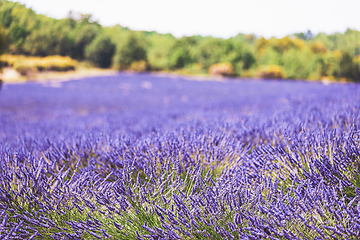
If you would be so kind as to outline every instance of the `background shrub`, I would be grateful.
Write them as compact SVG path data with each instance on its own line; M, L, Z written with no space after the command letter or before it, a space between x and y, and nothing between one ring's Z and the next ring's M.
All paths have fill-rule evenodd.
M281 79L285 78L285 74L284 71L282 67L277 65L271 65L267 66L260 66L257 71L256 76L256 77L266 79Z
M75 70L78 64L77 61L67 56L66 57L62 56L33 57L21 56L4 55L1 59L9 65L14 67L14 69L24 76L33 76L36 72L47 71L64 71Z
M0 56L0 61L2 62L4 66L8 66L12 67L14 64L21 56L15 55L4 54Z
M64 71L75 70L77 66L78 62L75 60L67 56L66 57L60 56L48 56L44 58L38 58L37 61L37 67L39 71L45 70L52 71Z
M229 76L233 76L235 72L234 73L233 65L232 67L231 63L218 63L210 66L209 71L210 74L213 75Z
M144 72L149 70L149 66L146 61L142 60L140 61L136 61L132 62L129 69L132 71L139 72Z

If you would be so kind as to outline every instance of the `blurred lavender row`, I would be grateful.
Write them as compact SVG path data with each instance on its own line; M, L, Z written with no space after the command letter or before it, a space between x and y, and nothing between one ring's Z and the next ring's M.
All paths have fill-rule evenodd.
M120 74L116 76L91 78L75 81L37 84L3 85L0 96L0 239L358 239L360 235L360 133L358 128L360 116L360 86L355 84L330 84L288 81L191 81L176 77L158 77L147 74L136 75Z

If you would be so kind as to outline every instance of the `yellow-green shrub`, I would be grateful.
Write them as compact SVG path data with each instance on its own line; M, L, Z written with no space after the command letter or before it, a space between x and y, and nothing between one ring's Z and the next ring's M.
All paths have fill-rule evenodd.
M14 55L5 54L0 56L0 60L4 65L5 66L13 66L14 64L14 63L22 56Z
M62 71L75 70L78 63L77 61L70 58L71 57L57 56L37 57L32 56L12 55L3 55L0 59L1 62L8 66L13 66L15 70L17 70L20 74L25 76L38 71Z
M293 39L288 36L285 37L280 39L272 38L268 40L262 37L257 40L255 46L257 51L260 55L264 53L268 47L270 47L277 51L277 52L282 53L292 48L294 48L300 50L305 46L305 44L304 40L297 38Z
M281 66L275 65L271 65L267 66L261 66L257 69L256 76L257 78L270 79L281 79L285 78L285 74L283 69Z
M320 41L316 41L316 42L311 44L310 46L311 52L315 54L319 53L323 54L327 52L327 49L325 45Z
M209 69L209 73L212 75L230 76L233 76L235 73L233 67L231 63L225 62L227 63L218 63L211 65Z
M354 57L353 60L355 63L360 64L360 55L358 55Z
M66 57L62 56L49 56L39 59L38 64L37 66L39 71L45 70L54 71L62 71L75 70L76 67L78 63L76 60L74 60L67 56Z
M149 67L146 61L142 60L140 61L135 61L131 63L129 70L137 72L144 72L149 70Z

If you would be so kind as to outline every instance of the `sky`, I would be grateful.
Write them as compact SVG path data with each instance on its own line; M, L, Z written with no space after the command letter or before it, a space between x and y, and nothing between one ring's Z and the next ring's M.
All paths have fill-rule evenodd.
M104 26L112 26L118 24L133 30L146 31L156 31L160 33L170 33L176 37L196 35L209 36L227 38L235 36L239 33L252 34L269 38L273 36L280 38L294 33L311 31L314 35L323 32L329 34L337 32L343 33L348 28L360 30L360 0L303 0L299 1L293 0L178 0L102 0L98 1L84 0L63 0L59 1L41 0L20 0L19 2L31 8L38 13L58 19L66 17L70 11L77 13L90 14Z

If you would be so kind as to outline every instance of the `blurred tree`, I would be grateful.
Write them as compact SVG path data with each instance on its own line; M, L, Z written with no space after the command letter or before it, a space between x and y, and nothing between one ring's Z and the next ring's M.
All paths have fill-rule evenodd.
M255 43L255 48L258 54L258 55L262 55L266 50L269 44L269 41L267 40L263 37L262 37L258 39L257 39Z
M340 78L344 78L351 79L355 81L360 81L360 70L358 64L356 63L348 52L342 52L342 56L340 61L339 63L339 67L337 72L335 72L335 76Z
M141 35L133 33L130 33L122 47L120 48L116 54L118 55L116 59L117 65L119 69L124 69L128 68L131 64L132 62L136 61L140 61L142 60L147 61L146 43L144 38Z
M327 49L323 42L319 41L318 41L314 42L315 43L310 44L310 48L312 52L312 53L317 54L323 54L327 52Z
M0 3L0 10L1 8L0 15L0 22L4 28L9 28L12 22L13 18L12 14L11 14L13 6L16 4L12 2L2 1Z
M4 50L6 41L5 40L5 36L3 27L2 27L0 23L0 56L2 55ZM4 66L4 62L0 61L0 77L1 77L3 68ZM0 78L0 91L1 89L2 83L2 79Z
M250 68L255 64L256 60L254 56L251 52L245 52L243 58L243 64L244 62L243 69L245 69L246 70Z
M307 79L307 78L309 74L308 63L311 52L307 50L303 51L305 50L290 49L290 50L284 53L282 57L283 67L287 78L294 79Z
M97 66L103 68L107 68L111 66L112 59L115 51L115 45L110 39L110 38L105 35L99 34L86 48L85 53L86 59L90 61L96 65Z
M247 44L246 40L239 37L239 36L225 40L218 38L206 38L199 43L199 52L197 58L199 63L201 63L204 69L208 69L212 65L218 63L223 63L227 62L232 64L232 65L236 70L238 72L242 70L242 68L247 69L254 63L254 59L252 54L248 50L244 50L247 48ZM237 68L241 66L241 70Z
M255 43L257 39L255 35L253 34L249 34L245 36L246 41L251 44L254 44Z
M270 46L264 49L266 50L262 50L263 52L259 57L258 55L257 63L260 65L279 65L281 66L283 62L282 61L282 54L275 50Z
M300 32L301 33L296 33L293 35L300 39L304 40L308 40L313 38L313 35L311 31L309 29L306 33Z
M94 20L91 14L75 14L69 11L67 22L71 28L71 32L69 32L69 43L71 46L71 51L70 56L75 59L84 60L85 56L85 50L86 46L90 44L96 37L102 28L98 22Z
M327 35L323 33L318 34L313 40L314 41L320 41L324 43L327 48L328 49L332 51L337 49L339 50L348 52L351 56L355 56L355 55L359 54L360 44L360 32L355 30L348 29L344 34L338 33Z
M6 40L5 38L5 34L4 29L0 23L0 55L4 53Z
M298 38L292 39L288 36L285 37L280 39L272 38L270 39L269 43L272 48L278 52L282 54L290 49L294 48L295 49L302 49L305 45L304 41Z
M224 40L219 38L215 38L209 37L200 42L199 47L199 53L197 59L200 64L201 62L203 69L207 69L212 65L220 62L221 57L225 54L226 54L226 48L223 44Z
M93 24L89 24L85 22L82 22L78 24L71 30L69 38L70 38L72 42L71 51L71 57L79 60L83 60L85 57L85 49L87 45L88 45L95 39L99 32L101 28L98 26Z
M0 8L0 18L1 23L6 29L6 36L9 46L11 52L16 53L24 53L23 47L26 41L26 39L33 29L37 28L39 23L39 19L47 18L41 15L37 15L35 12L21 4L7 1L1 1Z
M227 62L231 63L235 70L235 74L240 75L243 69L247 69L253 64L251 59L252 55L247 46L248 45L247 41L242 41L234 39L226 39L228 40L223 40L222 45L223 49L222 51L222 55L219 62L223 63Z
M148 37L149 42L149 46L147 55L149 64L150 64L152 69L155 70L167 70L171 68L171 65L169 59L172 53L172 49L176 41L175 37L174 37L170 34L163 35L159 34L154 34Z
M255 45L258 55L262 55L266 52L268 48L271 48L281 54L288 50L293 48L297 49L301 49L305 46L305 42L301 39L297 38L293 39L288 36L285 37L280 39L273 37L272 38L268 40L264 38L261 38L257 40Z
M64 20L47 19L47 21L43 21L38 29L34 29L29 35L26 39L26 41L23 46L23 51L30 55L38 56L59 55L71 55L71 40L69 37L71 30L71 26L68 21Z
M169 64L171 68L182 68L189 64L197 62L196 61L196 49L198 42L198 37L194 36L190 37L182 37L181 39L177 39L171 50L171 54L169 57Z
M300 39L305 40L306 40L305 34L302 32L298 33L296 33L293 35Z
M305 39L312 39L313 37L313 35L311 31L309 29L305 35Z

